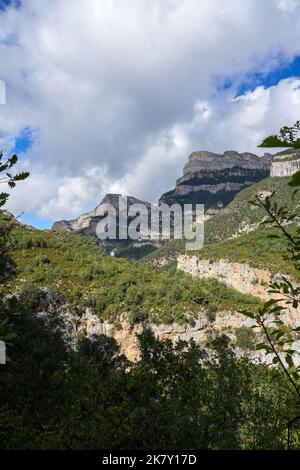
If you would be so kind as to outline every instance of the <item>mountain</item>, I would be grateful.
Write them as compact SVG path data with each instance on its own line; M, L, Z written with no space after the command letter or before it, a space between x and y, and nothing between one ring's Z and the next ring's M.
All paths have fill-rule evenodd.
M278 153L272 157L272 161L271 168L270 172L271 176L277 176L281 177L293 175L295 172L300 170L300 149L288 149Z
M192 153L183 169L183 176L177 180L175 189L162 195L159 200L159 204L165 203L169 204L204 203L206 212L205 235L205 243L216 242L232 238L256 229L264 216L263 211L249 206L248 201L254 197L255 193L261 192L268 195L275 191L275 199L278 204L286 203L289 207L292 201L298 201L298 197L292 198L292 189L287 184L288 177L300 168L300 151L292 149L279 152L274 155L266 154L262 157L249 153L240 153L233 151L226 151L222 154L202 151ZM184 242L179 240L161 241L153 241L141 233L140 239L136 241L126 240L109 240L102 243L107 250L116 256L139 259L144 257L157 258L184 250ZM97 237L96 230L98 222L103 218L98 215L99 204L96 209L73 220L65 220L57 222L53 225L53 229L62 229L70 232ZM100 204L110 204L117 210L117 228L119 223L118 203L120 194L107 194ZM128 196L127 201L127 209L134 204L144 204L150 213L151 207L150 203ZM129 217L126 222L131 222Z
M13 234L17 243L12 258L19 269L11 283L12 290L19 292L23 289L25 280L26 295L30 297L39 315L47 315L56 312L66 324L66 332L75 341L84 334L91 336L101 333L116 338L122 350L131 360L136 360L139 353L135 334L150 326L158 337L163 338L188 340L193 338L197 344L203 345L221 332L227 334L238 347L241 354L247 354L258 359L261 355L252 348L238 340L241 333L251 339L251 321L238 312L244 310L257 311L264 297L268 283L276 273L285 273L299 280L297 273L290 270L289 263L285 258L286 248L282 240L273 244L265 236L257 237L258 231L221 243L211 243L200 252L192 252L176 255L177 270L153 267L141 262L137 263L123 259L115 259L107 255L94 237L82 236L62 230L40 231L17 223ZM289 314L293 322L300 312L292 309Z
M198 151L191 154L183 170L183 176L177 180L175 188L161 196L159 203L165 203L169 204L177 203L181 204L196 203L200 203L205 204L205 210L213 208L221 208L227 205L239 191L269 176L272 154L265 154L261 157L251 153L239 153L235 151L226 151L222 154L219 154L206 151Z
M232 342L237 345L241 354L249 354L252 358L266 360L248 344L252 336L251 321L238 312L245 310L256 311L262 301L268 299L267 285L287 275L294 282L299 282L299 275L287 258L286 243L281 239L270 240L269 235L275 235L274 229L262 228L258 226L265 216L264 211L247 203L258 193L268 195L275 191L275 201L293 210L299 206L300 194L292 198L293 188L288 187L288 177L268 177L240 191L228 206L205 222L205 245L201 251L185 252L184 241L169 240L153 254L141 253L142 263L131 262L125 259L115 259L107 255L95 237L95 227L99 216L96 209L74 220L57 222L53 228L62 230L39 231L16 223L14 236L17 242L13 260L18 267L18 271L11 283L14 290L18 293L25 284L35 286L38 310L43 306L40 289L51 297L46 303L45 312L57 310L68 324L74 340L84 332L91 335L98 332L114 337L128 357L134 360L138 357L136 334L150 326L158 337L172 340L193 338L197 344L205 345L207 341L221 332L227 334ZM292 326L298 326L299 310L290 306L286 317ZM124 247L119 247L120 256L129 258L136 249L133 242L127 242ZM108 194L101 203L110 203L118 210L119 194ZM144 201L129 197L127 206ZM286 157L281 157L280 162L291 161ZM196 164L189 159L187 166ZM241 335L247 338L246 342L240 340ZM61 304L56 306L57 298ZM255 164L250 160L249 166Z
M171 204L176 203L204 203L207 209L212 207L221 208L229 203L239 191L269 176L272 156L271 154L266 154L262 157L249 153L239 153L235 151L225 151L223 155L205 151L198 151L191 154L183 170L183 176L177 180L175 189L162 195L159 200L159 204L166 203ZM55 222L52 228L65 230L91 236L96 236L96 225L102 218L97 215L101 204L111 204L116 210L119 219L118 205L120 194L107 194L95 209L72 220L63 220ZM127 208L135 204L144 204L150 211L151 207L149 203L127 195Z
M97 237L96 229L97 225L103 218L103 216L99 215L99 210L101 205L106 204L111 205L116 210L117 218L117 224L119 221L119 198L122 198L122 195L118 194L107 194L102 200L100 204L92 211L84 214L75 219L71 220L64 220L58 221L54 223L52 229L54 230L61 229L66 231L80 233L78 234L89 236L93 236ZM127 196L127 210L133 205L137 204L141 204L147 207L148 210L150 210L151 206L148 202L140 200L130 196Z
M271 195L274 191L273 202L280 206L286 206L290 211L294 211L298 209L300 202L300 192L296 192L293 197L294 189L288 185L289 177L268 177L240 191L225 208L206 220L204 224L205 237L204 241L205 245L201 252L207 252L212 257L215 250L218 254L224 245L222 256L227 257L230 253L234 254L236 245L241 241L245 239L243 255L251 263L257 256L256 251L260 252L260 247L271 247L268 239L263 236L265 232L260 230L259 226L264 219L266 214L264 210L250 204L249 201L253 200L256 194L260 194L266 196ZM177 254L185 251L185 244L184 240L170 240L146 257L150 260L159 260L164 258L175 259ZM274 253L274 261L275 265L279 261L278 257ZM255 244L255 236L260 242ZM219 242L227 242L223 244L219 244ZM240 252L237 249L236 254Z
M139 259L157 248L160 242L149 240L148 234L141 233L139 239L135 241L131 240L119 240L120 221L119 202L120 197L125 202L124 198L119 194L107 194L102 200L100 204L92 211L84 214L73 220L64 220L58 221L53 224L52 230L62 230L75 233L86 236L90 236L98 238L99 233L97 230L98 223L105 217L99 214L101 205L107 204L113 207L116 212L116 239L107 239L100 242L106 250L113 256ZM143 201L131 196L126 196L127 200L127 208L123 209L126 213L134 205L142 205L147 208L148 214L150 214L151 206L149 202ZM125 215L123 219L127 227L130 222L133 218L129 216Z
M259 304L258 300L250 296L241 295L229 289L225 288L223 284L209 280L192 280L182 273L171 273L158 270L145 264L107 256L94 237L82 236L62 230L39 230L19 224L14 227L14 236L17 243L12 257L19 269L11 283L16 292L24 287L24 280L35 289L53 289L52 297L56 298L57 289L70 307L75 306L79 316L88 310L99 318L116 324L124 318L133 324L147 321L159 324L175 322L183 323L201 311L206 311L210 308L218 311L224 309L235 311L243 307L256 308Z

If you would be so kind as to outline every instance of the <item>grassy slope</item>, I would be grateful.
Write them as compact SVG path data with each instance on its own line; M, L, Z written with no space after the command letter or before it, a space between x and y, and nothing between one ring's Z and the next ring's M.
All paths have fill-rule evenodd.
M217 243L205 245L203 249L195 253L198 257L209 259L213 261L221 258L236 262L247 263L254 267L265 269L269 270L272 274L279 273L290 274L294 280L300 280L300 273L295 269L294 264L290 262L286 239L282 237L276 239L270 238L270 235L279 234L278 230L271 228L269 229L260 229L241 236L235 239L227 240ZM294 231L291 226L290 230Z
M288 186L289 178L267 178L240 192L225 210L205 222L205 247L198 252L188 252L197 256L214 260L222 258L247 263L253 266L269 269L273 273L280 272L291 274L294 278L299 279L299 275L290 264L287 256L286 243L284 239L270 239L269 235L280 232L272 228L266 229L258 228L265 215L264 210L250 205L248 201L254 198L255 194L267 191L277 191L273 199L280 205L285 205L290 209L294 209L299 204L300 194L297 194L294 200L292 199L293 189ZM185 251L184 242L172 240L144 259L149 260L166 256L172 257L176 253ZM255 231L242 234L236 238L232 238L241 228L247 226L258 227Z
M246 306L255 309L259 301L250 296L243 295L214 280L199 280L182 273L163 272L140 263L105 256L94 239L64 232L40 231L19 226L15 230L17 245L13 255L19 269L19 273L11 285L12 288L21 288L29 284L33 284L39 287L55 287L77 308L89 306L102 318L109 318L116 321L120 313L128 312L132 321L142 320L147 317L158 323L185 320L187 311L191 316L203 307L209 311L224 309L236 311Z
M293 209L300 203L300 194L298 193L293 201L292 197L294 189L288 186L289 177L269 177L240 192L228 206L225 210L208 220L205 225L205 237L206 243L210 243L225 240L231 237L239 231L244 226L258 225L266 215L263 209L252 206L248 201L253 199L255 195L266 191L270 192L275 191L274 202L276 201L279 205L285 205L289 209Z

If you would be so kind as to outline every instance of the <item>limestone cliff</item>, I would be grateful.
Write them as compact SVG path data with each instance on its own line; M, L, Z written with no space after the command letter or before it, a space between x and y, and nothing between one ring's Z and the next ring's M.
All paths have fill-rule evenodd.
M295 172L300 170L300 150L292 149L277 153L273 158L270 171L270 175L273 177L281 177L290 176L294 174Z
M93 236L97 237L96 229L98 222L102 220L104 216L99 216L99 210L100 206L106 204L111 205L115 209L117 217L117 223L119 219L119 198L122 196L119 194L107 194L102 200L100 204L92 211L79 216L78 218L71 220L64 220L58 221L54 223L52 229L56 230L60 229L81 234L82 235ZM135 204L141 204L149 210L151 206L148 202L140 200L130 196L127 196L127 209Z
M184 204L191 203L203 203L206 211L211 208L220 208L227 205L239 191L270 175L270 170L271 154L265 154L263 158L251 153L240 153L233 151L226 151L222 154L218 154L206 151L199 151L191 154L183 170L183 176L177 180L175 189L162 195L159 202L171 204L176 203Z
M235 262L230 262L225 259L220 259L216 261L212 261L208 259L201 259L196 256L184 255L180 255L177 260L177 265L178 269L197 277L209 278L210 277L217 279L232 288L242 293L249 294L260 298L263 302L274 298L282 298L282 295L268 294L268 284L282 279L283 274L279 273L273 276L266 270L255 268L247 264ZM285 309L281 317L285 323L293 328L300 327L300 306L295 308L290 304L288 305L284 304ZM237 317L241 323L246 325L247 321L245 317ZM299 349L300 344L298 344L296 348Z

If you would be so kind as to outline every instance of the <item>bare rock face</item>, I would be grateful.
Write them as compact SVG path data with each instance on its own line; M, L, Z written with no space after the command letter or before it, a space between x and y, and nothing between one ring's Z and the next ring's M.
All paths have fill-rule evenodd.
M293 149L289 149L278 153L273 157L271 167L271 177L281 177L292 176L296 172L300 170L300 150Z
M36 315L52 318L54 313L60 319L60 325L66 344L76 349L78 340L84 336L93 341L98 336L103 334L116 340L122 353L131 361L138 361L140 354L138 336L146 328L151 328L157 337L161 339L168 339L175 343L179 340L188 341L192 339L201 347L206 348L210 338L214 338L218 334L226 334L233 343L237 344L237 331L241 328L251 329L255 334L254 342L263 342L257 330L252 328L256 324L254 320L238 312L226 310L210 311L200 307L195 315L193 324L186 323L156 324L146 321L131 324L126 313L116 318L117 324L100 318L89 308L74 311L61 295L56 300L48 299L46 291L44 301L40 303ZM266 287L271 280L279 280L278 275L272 279L268 271L254 268L246 264L238 263L232 263L226 260L220 260L212 262L208 260L200 259L195 256L181 255L178 259L178 268L197 277L214 277L240 292L247 293L260 298L264 301L270 298ZM263 350L247 349L237 346L236 351L237 355L248 356L253 362L260 361L269 363L270 359ZM300 308L294 308L290 305L282 314L282 320L293 328L300 326ZM300 346L299 341L292 346L298 350Z
M225 259L221 259L213 261L206 259L200 258L194 255L187 255L179 255L177 259L177 268L192 275L192 276L204 278L214 278L224 283L229 287L234 289L239 292L261 298L263 301L270 300L266 287L271 281L271 274L266 270L255 268L245 263L231 262Z
M239 292L257 297L264 301L274 298L280 299L283 297L278 294L270 294L268 291L268 285L273 282L282 280L282 274L278 273L273 276L266 270L253 267L245 263L233 262L223 259L212 261L208 259L201 259L196 256L180 255L177 260L178 269L197 277L204 278L214 278ZM300 307L295 308L291 305L285 306L284 319L290 326L294 328L299 326L300 311ZM285 278L289 276L285 275Z
M116 211L117 217L117 224L119 219L119 200L120 194L107 194L103 199L99 205L92 211L88 213L82 215L75 219L71 220L66 220L58 221L54 223L52 229L57 230L65 230L71 232L75 232L82 235L91 236L97 237L96 229L98 223L104 218L101 216L97 214L99 214L98 210L100 206L104 204L108 204L114 207ZM130 196L127 196L127 208L135 204L141 204L147 207L149 211L151 206L148 202L140 200Z
M184 167L183 172L184 176L189 175L189 174L206 170L219 171L231 168L238 167L251 170L255 170L259 169L264 170L269 170L269 163L270 158L266 153L264 157L258 157L257 155L247 152L243 153L239 153L235 151L226 151L222 154L217 154L212 152L202 151L197 152L193 152L189 157L188 161Z
M226 151L222 154L218 154L206 151L199 151L191 154L183 170L183 176L177 180L175 189L162 195L159 202L171 204L176 203L184 204L193 203L205 204L205 211L211 208L221 208L229 203L239 191L270 175L271 154L265 154L263 158L251 153L239 153L235 151Z

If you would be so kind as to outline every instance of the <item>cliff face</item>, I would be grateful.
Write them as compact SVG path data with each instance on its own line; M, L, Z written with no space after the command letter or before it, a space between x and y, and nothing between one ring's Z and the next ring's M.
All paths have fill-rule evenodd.
M91 236L97 237L96 229L98 224L103 218L103 216L99 216L99 209L101 205L105 204L109 204L115 209L117 217L117 227L119 220L119 200L120 194L107 194L103 199L99 205L92 211L88 213L82 215L75 219L71 220L66 220L58 221L54 223L52 229L59 230L64 230L78 233L82 235ZM127 209L135 204L142 204L150 210L151 205L147 202L128 196L127 199Z
M61 317L64 322L65 334L67 341L75 347L78 340L83 334L92 339L94 335L104 334L115 339L119 345L122 352L126 355L129 360L134 361L138 360L139 356L139 347L137 335L141 333L145 328L151 328L157 337L161 339L169 339L174 343L179 340L190 341L192 338L196 343L202 347L207 347L207 342L219 334L226 334L232 342L236 344L236 354L249 357L252 361L262 361L268 363L270 358L266 356L265 351L242 347L237 344L237 332L241 329L251 330L254 335L254 344L262 341L257 331L252 328L256 322L240 313L225 310L216 312L211 315L206 310L199 310L197 316L193 325L175 323L158 325L145 322L141 323L137 323L133 325L126 320L126 313L120 320L117 325L105 320L104 322L100 319L88 309L79 316L69 311L67 306L62 306L60 310L56 308L56 312L60 312ZM299 326L299 311L292 312L292 309L284 314L284 320L293 327ZM294 344L293 347L299 350L300 344ZM46 312L40 312L39 315L49 314Z
M279 177L292 176L296 172L300 170L300 151L292 149L293 150L288 150L277 154L273 157L270 172L271 177Z
M253 296L258 297L264 302L273 298L282 299L282 295L273 294L269 294L267 286L271 283L282 280L282 274L278 273L273 276L266 270L255 268L244 263L230 262L226 259L222 259L215 261L211 261L207 259L201 259L196 256L180 255L177 260L178 262L178 269L197 277L208 278L214 278L224 283L228 286L242 293L249 294ZM288 305L284 304L285 309L282 318L284 322L293 328L300 327L300 305L296 309L290 304Z
M69 310L68 304L55 305L55 310L62 320L63 331L66 342L75 348L78 340L83 335L90 339L95 335L103 334L115 339L119 345L122 353L124 353L129 360L134 361L138 360L139 356L139 351L138 336L146 328L151 328L157 337L161 339L169 339L174 343L180 340L189 341L192 339L201 346L205 347L208 340L218 334L227 334L235 342L235 330L243 326L249 328L254 324L253 320L245 317L241 314L235 312L223 311L216 312L211 319L205 310L199 310L194 325L174 323L157 325L145 322L132 324L127 321L125 313L119 320L117 325L108 321L99 319L94 313L87 309L79 314ZM237 350L238 354L249 355L254 359L260 358L264 360L264 354L260 350L249 354L249 351ZM37 315L42 316L52 314L47 311L40 311Z
M191 203L201 203L205 205L205 210L212 208L220 208L227 205L239 191L270 175L270 170L271 154L265 154L262 158L250 153L240 153L233 151L227 151L223 154L219 154L203 151L192 153L189 157L188 161L183 170L183 176L177 180L175 189L162 195L159 202L171 204L176 203L184 204Z
M237 354L249 357L253 361L261 360L268 363L270 359L262 350L255 351L255 344L263 341L256 329L251 327L255 325L255 321L236 311L227 309L221 309L216 311L214 307L199 305L199 310L193 314L194 323L153 324L146 320L132 324L129 320L125 310L121 317L116 314L114 321L102 320L89 308L75 310L70 307L62 296L50 305L45 304L44 311L38 310L37 315L53 315L54 311L63 321L63 332L68 343L75 347L78 340L83 334L92 339L93 335L104 334L114 338L118 343L122 352L131 360L135 362L139 357L139 348L137 335L149 326L160 339L169 339L174 343L180 339L188 341L192 339L203 348L207 347L207 343L218 334L226 334L237 347ZM272 276L267 270L254 268L244 263L230 262L224 259L212 262L207 259L201 259L194 255L180 255L178 259L178 269L197 277L215 278L237 291L257 297L264 301L270 298L267 292L267 285L272 281L280 279L281 275ZM281 317L284 322L294 328L300 326L300 306L296 309L289 305ZM247 345L239 344L238 338L241 330L253 336L251 340L253 347ZM294 344L294 349L299 349L300 344Z
M252 267L245 263L229 262L228 260L222 259L215 261L211 261L207 259L201 259L196 256L180 255L177 259L178 264L177 265L178 269L197 277L210 278L210 277L215 278L224 283L228 286L240 292L250 294L265 301L270 298L267 292L266 286L271 282L271 276L268 271Z

